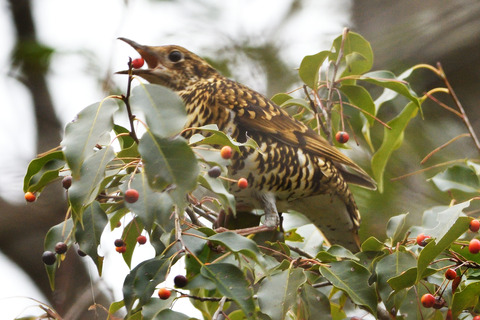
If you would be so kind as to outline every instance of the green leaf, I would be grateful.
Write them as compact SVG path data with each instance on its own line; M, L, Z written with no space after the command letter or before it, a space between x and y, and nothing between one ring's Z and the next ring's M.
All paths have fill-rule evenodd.
M370 70L373 64L373 52L370 43L360 35L354 32L348 32L345 38L343 49L343 55L347 65L343 67L343 71L339 77L344 77L348 75L357 75L362 74ZM333 45L336 51L332 53L329 58L332 61L336 61L341 48L342 36L339 36L334 40Z
M403 240L403 235L402 231L405 225L407 214L400 214L389 219L388 223L387 224L387 229L386 233L387 235L391 240L391 246L395 246L397 242Z
M453 319L457 319L457 318L463 310L473 307L477 305L479 301L480 291L480 281L476 281L468 284L461 291L457 292L453 295L452 306L451 305Z
M143 306L142 311L143 319L147 319L151 320L156 319L162 320L167 319L183 319L187 320L191 318L183 314L170 310L174 301L177 297L177 293L172 290L170 298L166 300L162 300L157 298L153 298L149 301ZM178 318L172 317L174 316L178 316Z
M236 212L235 198L229 191L223 182L222 179L209 177L208 174L205 174L198 176L198 181L200 185L209 190L214 192L215 196L219 201L223 208L226 210L230 208L235 216Z
M368 284L371 273L364 267L356 262L349 260L334 262L330 262L330 268L321 266L320 271L325 278L332 283L332 285L346 293L351 298L354 303L366 307L375 317L377 310L377 299L375 289Z
M328 297L318 290L307 284L304 284L301 288L301 301L303 306L304 312L304 316L300 319L320 319L325 320L332 319L330 312L330 303Z
M315 90L317 89L319 75L319 71L322 65L326 58L330 55L330 51L322 51L313 55L305 56L302 61L299 68L299 75L302 80L306 85Z
M150 130L158 137L168 137L178 133L182 130L186 120L186 110L184 104L178 95L169 89L158 85L141 83L132 90L132 94L130 98L130 103L133 110L141 110L145 116L145 119Z
M278 93L271 97L271 101L273 101L276 105L280 106L281 105L285 102L294 98L290 95L285 93Z
M191 137L189 141L189 145L201 145L224 146L228 146L232 147L235 151L239 152L241 146L253 148L258 148L258 144L253 139L249 138L243 143L237 142L230 136L221 131L219 131L217 125L212 124L199 127L195 129L201 130L203 134L208 133L208 135L196 134Z
M123 193L129 188L136 189L139 193L139 198L136 202L132 203L125 202L125 206L132 212L135 213L136 217L141 221L148 233L151 231L154 223L156 223L162 228L163 232L170 232L174 226L170 218L173 208L173 204L172 200L168 194L164 192L157 192L151 188L148 182L147 176L143 170L134 176L133 180L125 178L125 182L129 180L129 184L125 183L119 188Z
M147 176L150 185L154 190L163 191L169 186L169 192L177 205L182 208L185 202L185 194L193 190L197 184L197 177L199 171L195 155L185 140L181 137L176 137L172 139L159 137L150 132L146 132L140 140L139 149L141 155L144 163Z
M425 230L425 234L430 236L435 240L429 242L422 250L418 256L417 273L417 283L423 277L423 273L432 261L442 252L446 249L464 233L468 230L471 218L464 216L462 210L471 205L469 201L452 206L438 214L438 223L436 227L429 230Z
M108 310L109 313L112 314L116 313L119 310L125 306L125 305L123 300L119 300L121 301L112 302Z
M61 144L65 157L67 163L72 172L73 177L78 180L80 177L80 172L85 160L95 153L94 146L99 143L101 137L112 130L113 126L113 114L117 111L118 106L114 100L110 99L106 99L98 103L93 104L81 111L73 122L68 123L65 129L65 135Z
M115 124L114 125L113 130L118 137L117 138L120 144L121 149L125 149L129 148L135 144L136 144L135 141L129 134L130 132L129 130L119 125ZM128 134L128 135L124 135L127 134Z
M164 309L166 310L163 310L157 314L156 314L154 318L144 317L144 319L163 320L184 320L195 319L182 313L174 311L169 309Z
M409 269L396 276L392 276L387 282L394 290L398 291L415 285L417 276L417 267L413 267ZM438 270L431 268L427 268L422 275L422 279L429 276L435 274Z
M94 201L100 190L100 186L105 176L106 168L109 163L115 156L112 146L108 146L98 151L97 151L84 162L77 178L72 178L72 184L68 191L68 199L73 211L73 216L75 220L79 220L81 222L82 215L84 208Z
M58 177L61 169L65 166L65 162L63 153L60 149L59 151L50 152L40 157L35 159L30 162L26 173L24 179L24 184L23 188L24 192L30 191L33 192L37 192L43 190L44 187Z
M143 229L143 225L140 220L138 220L135 218L126 225L123 231L121 239L123 239L126 246L126 251L122 255L122 257L129 268L131 268L131 262L134 250L137 244L137 238L141 233Z
M371 236L363 242L361 246L362 252L367 251L380 251L384 249L385 247L384 243L372 236Z
M390 278L397 276L408 269L416 266L416 259L411 252L405 252L395 251L395 252L380 259L376 264L377 284L379 294L388 311L393 309L391 308L399 309L405 298L405 294L396 294L392 296L391 295L393 291L388 282Z
M165 280L171 261L158 255L157 257L142 262L138 265L126 276L123 287L123 295L126 308L130 315L135 301L138 299L138 304L136 305L136 309L140 309L144 305L149 302L157 285Z
M391 155L401 144L403 140L403 133L410 120L416 116L418 109L414 103L410 102L398 116L387 123L391 128L391 130L384 128L384 137L381 146L373 156L371 161L374 178L377 182L378 190L383 193L383 177L386 165Z
M367 112L372 115L376 116L376 111L374 102L368 91L364 88L360 86L354 85L343 85L340 87L340 91L345 94L348 98L351 104L352 104ZM366 114L364 115L368 122L371 127L375 120L371 117Z
M248 319L253 319L254 317L255 306L253 300L253 291L250 286L243 273L238 267L228 263L217 263L210 265L203 265L200 270L201 275L209 279L214 282L218 290L222 295L232 299L240 308Z
M73 227L73 222L71 218L67 220L62 222L52 227L47 233L45 237L44 244L45 251L50 251L55 252L54 248L57 242L61 242L65 241L66 236L69 235ZM52 292L55 288L55 275L57 268L57 264L51 265L45 265L46 271L49 279L49 283L52 290Z
M257 292L258 301L261 311L269 316L273 320L286 319L289 310L293 308L296 305L298 296L298 291L301 285L305 283L307 279L303 270L299 268L289 268L287 269L263 279Z
M101 208L98 202L95 201L85 208L83 215L83 226L79 226L77 225L75 233L75 238L81 250L88 254L96 265L100 276L101 276L104 257L98 255L98 248L103 231L108 223L108 219L105 213Z
M438 174L431 178L432 181L440 190L445 192L454 189L469 193L480 193L480 180L477 174L473 169L462 166L455 165Z
M361 77L359 79L376 85L384 88L389 89L402 95L410 100L416 107L421 108L421 101L416 94L410 87L406 82L396 78L394 74L390 71L380 70L382 71L376 71L365 74ZM385 101L390 99L391 95L386 99L386 95L384 98Z
M253 240L249 239L238 234L234 232L222 232L208 237L208 240L219 243L226 247L231 251L237 253L241 253L257 261L261 260L262 257L257 245Z

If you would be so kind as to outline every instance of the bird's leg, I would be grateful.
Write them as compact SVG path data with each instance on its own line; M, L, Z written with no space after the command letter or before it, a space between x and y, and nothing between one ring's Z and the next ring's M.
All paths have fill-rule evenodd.
M275 197L274 195L269 193L265 193L260 196L260 201L262 202L265 215L265 225L270 229L274 229L280 224L280 220L279 215L277 210Z

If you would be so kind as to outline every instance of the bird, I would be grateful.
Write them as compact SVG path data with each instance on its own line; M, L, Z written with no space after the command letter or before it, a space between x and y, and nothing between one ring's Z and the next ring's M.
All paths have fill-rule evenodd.
M187 114L185 128L200 127L210 124L216 124L221 131L230 135L239 142L244 142L248 139L253 139L259 148L242 148L240 152L235 153L228 168L228 173L231 178L247 177L248 188L242 190L233 183L230 191L235 197L237 211L247 211L263 209L265 216L264 225L270 228L276 228L280 222L280 214L289 210L294 210L303 214L320 230L330 244L337 244L357 253L360 249L358 233L361 219L360 213L348 183L356 184L369 189L376 189L376 183L362 168L333 146L323 137L302 122L295 119L268 98L244 85L223 76L204 59L180 46L174 45L152 46L142 45L126 38L119 38L135 49L147 63L147 68L131 70L132 74L141 77L151 83L167 87L176 93L184 102ZM187 140L192 134L192 130L184 130L182 134Z

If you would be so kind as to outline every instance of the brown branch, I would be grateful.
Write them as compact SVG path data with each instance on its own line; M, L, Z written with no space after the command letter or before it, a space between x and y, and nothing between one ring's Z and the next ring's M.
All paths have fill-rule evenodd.
M464 109L458 98L449 81L442 67L440 62L438 62L437 65L438 70L441 72L442 78L453 99L456 106L462 115L462 119L465 125L470 133L473 140L476 146L480 153L480 142L474 131L472 126L467 115L466 114Z
M461 138L465 137L469 137L470 135L469 133L465 133L455 137L447 142L436 148L432 151L426 156L424 157L420 163L420 164L424 164L427 160L437 152L443 149L455 141Z
M454 109L450 107L444 103L437 99L432 95L430 93L426 93L426 96L448 111L449 111L453 113L458 116L458 117L463 118L463 116L461 113Z

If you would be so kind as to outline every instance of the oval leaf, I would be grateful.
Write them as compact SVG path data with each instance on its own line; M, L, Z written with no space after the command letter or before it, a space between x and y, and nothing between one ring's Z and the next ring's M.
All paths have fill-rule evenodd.
M167 137L178 133L182 130L186 120L186 110L183 102L178 95L169 89L158 85L141 83L132 90L132 94L130 98L130 102L132 109L140 110L145 115L145 119L151 131L156 135L160 137Z
M93 104L83 110L78 114L76 119L68 124L65 129L65 136L61 143L67 163L72 172L72 176L76 179L79 179L80 171L85 160L94 154L94 148L104 134L110 132L113 127L113 115L118 109L117 103L111 99L106 99L98 103Z
M177 205L182 207L185 201L185 194L195 188L197 184L197 177L199 171L196 158L193 152L185 140L181 137L176 137L172 139L159 137L150 132L146 132L141 139L139 145L139 151L143 159L145 170L150 185L154 190L163 191L169 186L169 192Z
M363 266L353 261L346 260L344 261L330 263L330 268L321 266L320 270L323 276L332 283L332 285L346 293L351 298L354 303L366 307L375 317L377 310L377 299L375 289L368 284L371 273Z
M209 279L214 282L218 290L222 295L232 299L242 310L247 318L248 319L253 319L254 317L255 306L253 300L253 292L242 271L234 265L226 263L218 263L210 265L203 265L200 270L201 275Z
M299 268L290 268L262 280L257 294L258 298L258 302L263 313L267 314L273 320L282 320L286 318L289 310L296 305L299 287L306 282L306 276L303 270Z

